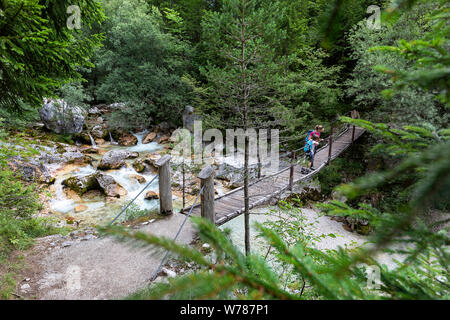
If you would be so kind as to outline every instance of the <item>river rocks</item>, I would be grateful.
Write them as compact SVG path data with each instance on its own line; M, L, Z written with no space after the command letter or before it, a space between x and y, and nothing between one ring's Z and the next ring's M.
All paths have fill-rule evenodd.
M54 183L55 179L51 176L45 166L41 165L37 165L30 163L18 160L11 160L9 163L10 168L15 171L19 173L24 181L42 183L50 184Z
M177 276L177 273L171 270L166 268L162 268L161 270L162 274L163 274L170 278L173 278Z
M185 176L185 186L184 186L186 194L193 195L197 195L199 191L199 188L200 182L196 175L189 172L189 169L186 169ZM182 191L183 189L183 176L181 171L175 171L172 175L172 187L178 190Z
M355 230L358 234L365 235L369 235L373 229L370 225L368 220L365 219L348 216L344 217L338 216L332 216L331 219L338 222L341 222L344 229L349 232L355 232Z
M133 164L133 168L137 171L135 172L142 173L146 168L146 164L145 166L144 160L140 159L137 159Z
M69 188L74 191L80 196L87 192L91 190L98 189L99 185L97 180L95 174L91 174L93 175L83 176L81 177L77 176L69 178L63 181L62 184L65 187Z
M216 176L217 179L224 180L229 182L229 188L235 188L239 187L243 185L244 175L244 168L240 168L227 163L223 163L219 165L219 167ZM253 179L257 177L258 169L256 164L249 166L249 179Z
M139 153L137 152L130 152L128 158L131 159L135 159L139 157Z
M155 200L159 199L159 195L156 193L152 191L148 191L145 196L145 200Z
M91 145L92 142L91 137L88 132L82 131L84 132L82 132L78 134L74 134L73 137L74 140L82 143L85 144Z
M160 143L160 144L169 142L170 137L168 135L164 135L162 136L158 139L158 143Z
M101 112L97 106L93 106L95 107L90 108L88 112L89 115L100 115L101 113Z
M157 133L153 132L150 133L144 138L142 142L143 144L147 144L152 142L156 139L157 135Z
M161 157L161 155L159 154L149 154L145 157L144 161L148 166L152 172L157 172L158 170L158 166L157 168L156 163Z
M95 160L91 157L80 152L67 152L62 155L62 162L69 164L74 164L72 163L81 164L92 164Z
M86 154L97 154L99 153L99 149L98 148L88 147L89 148L85 148L82 152Z
M91 175L80 177L75 176L65 180L61 183L64 187L69 188L74 191L80 196L90 191L95 190L101 190L108 197L115 198L119 198L127 194L127 191L119 184L114 180L114 178L101 172L96 173ZM80 210L83 208L79 208Z
M76 207L75 207L74 211L76 212L74 213L78 213L86 211L89 208L85 205L80 205Z
M130 175L130 178L133 179L137 180L140 184L143 184L147 182L147 181L143 176L137 175Z
M294 187L293 192L288 192L287 197L288 201L292 199L297 199L304 203L311 201L320 201L322 198L321 188L319 183L316 179L311 181L303 182L304 183L295 184Z
M335 190L333 191L332 192L331 197L332 199L340 202L344 202L344 204L347 200L347 197L343 195L339 192Z
M91 133L94 138L101 139L105 139L108 135L108 134L107 130L104 129L102 125L96 125L91 129Z
M100 162L98 166L98 169L103 170L118 169L125 165L125 159L129 158L131 156L130 152L119 150L111 150L104 155Z
M115 181L113 177L110 176L100 172L95 173L95 177L97 180L99 186L103 191L107 197L118 198L127 194L127 192L120 184Z
M45 100L43 106L39 111L40 117L46 128L58 134L74 134L79 133L82 131L85 120L85 116L86 112L80 107L74 106L70 106L63 100Z
M72 200L76 202L81 202L82 200L81 198L75 191L68 188L67 188L64 190L66 198Z
M133 146L137 145L138 141L138 139L133 135L129 133L125 133L120 137L118 141L119 145L128 147L129 146Z

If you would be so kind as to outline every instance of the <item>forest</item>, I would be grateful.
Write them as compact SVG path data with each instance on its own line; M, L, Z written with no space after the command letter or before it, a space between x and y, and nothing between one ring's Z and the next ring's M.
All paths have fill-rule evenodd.
M96 299L167 300L444 300L450 299L449 247L450 205L450 135L449 120L450 92L450 5L444 0L0 0L0 300L92 300Z

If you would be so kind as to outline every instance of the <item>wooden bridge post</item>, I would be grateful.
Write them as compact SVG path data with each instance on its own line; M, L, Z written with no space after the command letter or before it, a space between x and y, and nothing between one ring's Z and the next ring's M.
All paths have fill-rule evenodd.
M327 164L329 165L331 162L332 153L333 139L334 123L333 121L331 124L330 134L329 149L328 159Z
M352 145L354 142L355 134L355 130L356 128L353 124L352 135Z
M170 170L170 162L171 158L168 154L158 160L155 164L158 168L159 180L160 213L163 215L169 215L173 214L172 197L171 175Z
M198 177L201 181L201 189L204 188L201 197L201 216L209 221L214 224L216 223L215 210L215 204L214 175L214 166L207 166L199 173Z
M354 143L355 133L356 128L354 124L352 130L352 144ZM357 116L357 112L358 111L354 110L352 111L351 112L351 118L355 119Z
M294 150L292 153L292 157L290 171L289 189L292 193L293 188L294 174L294 168L295 164L294 164L296 156L296 152Z

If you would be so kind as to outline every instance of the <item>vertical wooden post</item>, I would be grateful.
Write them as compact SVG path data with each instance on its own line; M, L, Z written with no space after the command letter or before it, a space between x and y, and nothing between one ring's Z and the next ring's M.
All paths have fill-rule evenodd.
M330 140L329 143L329 151L327 164L329 165L331 162L332 153L333 139L334 123L333 121L331 124Z
M355 134L355 130L356 128L353 124L352 137L352 145L354 142Z
M214 166L207 166L199 173L198 177L201 181L201 188L204 188L201 197L201 216L209 221L214 224L216 223L215 210L215 204L214 200L215 196L214 183Z
M155 163L158 168L159 179L160 207L160 213L163 215L169 215L173 214L171 181L170 164L171 157L167 155L161 158Z
M293 150L292 155L290 171L289 189L292 193L293 190L294 174L294 164L296 156L295 150L294 152Z
M357 116L357 112L358 111L354 110L350 112L351 114L351 118L355 119ZM355 134L355 130L356 128L353 124L352 133L352 145L354 142Z
M184 157L183 155L182 171L183 187L183 195L182 193L183 201L183 211L185 207L185 166Z

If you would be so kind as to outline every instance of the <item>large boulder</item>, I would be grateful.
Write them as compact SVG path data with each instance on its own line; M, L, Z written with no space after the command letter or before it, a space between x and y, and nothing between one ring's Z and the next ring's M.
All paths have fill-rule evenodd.
M121 198L119 197L124 196L128 193L127 192L120 184L115 181L113 177L110 176L100 172L96 172L95 177L97 181L100 188L102 189L106 196L116 198Z
M58 134L77 134L82 131L85 120L86 112L81 107L75 106L70 106L63 100L46 100L39 112L40 117L46 128Z
M131 157L133 155L129 152L120 150L111 150L104 155L100 162L97 169L104 170L119 169L125 165L125 159L127 159Z

